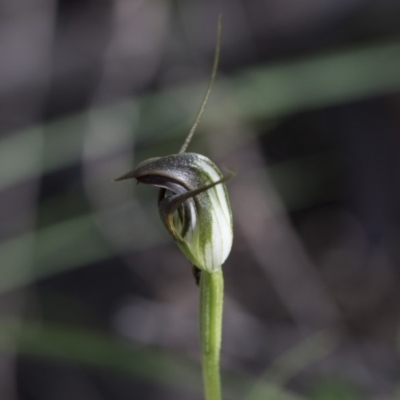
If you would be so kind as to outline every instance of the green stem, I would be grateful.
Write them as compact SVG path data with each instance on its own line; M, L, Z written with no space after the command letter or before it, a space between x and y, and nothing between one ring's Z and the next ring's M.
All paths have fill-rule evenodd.
M223 307L223 276L221 267L217 272L211 273L204 271L201 272L200 286L200 331L202 355L203 382L206 400L221 400L220 367L220 357Z

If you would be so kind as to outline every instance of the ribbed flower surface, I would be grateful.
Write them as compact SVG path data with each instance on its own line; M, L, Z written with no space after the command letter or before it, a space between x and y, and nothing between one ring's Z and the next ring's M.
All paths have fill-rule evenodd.
M232 217L228 195L224 183L212 184L225 179L215 164L205 156L194 153L183 153L157 158L152 158L141 163L129 176L136 178L139 182L161 187L159 198L159 209L161 217L166 227L188 259L199 269L214 272L218 270L225 261L230 252L233 238Z

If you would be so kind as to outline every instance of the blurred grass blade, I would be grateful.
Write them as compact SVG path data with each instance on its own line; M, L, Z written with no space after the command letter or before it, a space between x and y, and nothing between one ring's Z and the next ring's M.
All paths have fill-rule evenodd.
M266 369L262 376L254 386L245 400L253 400L262 399L261 395L265 389L265 383L276 385L276 387L284 387L289 381L306 368L312 364L324 358L334 351L339 346L339 338L329 331L323 330L318 332L296 346L282 354L271 366Z
M12 352L16 350L19 354L32 357L60 360L71 363L76 363L95 368L108 369L119 373L123 373L141 380L192 391L201 392L201 372L198 364L186 359L170 356L161 351L141 347L109 335L93 331L46 323L30 322L17 323L3 318L0 322L0 352ZM251 380L240 375L224 374L224 382L226 386L227 399L242 399L245 393L252 384ZM277 393L279 400L305 400L300 396L286 390L282 390L275 386L263 385L260 389L261 396L257 400L265 400L268 393Z
M265 67L259 67L245 71L233 80L236 89L234 99L240 106L240 116L248 120L280 116L295 112L319 108L396 92L400 90L400 42L395 42L371 45L363 48L355 48L329 54L323 54L294 62ZM225 110L217 109L225 119L229 116L229 109Z
M195 364L164 354L160 351L143 348L117 339L112 336L93 331L51 324L45 324L33 322L25 322L20 324L5 320L0 320L0 351L12 351L16 348L18 353L22 355L50 359L59 359L68 362L77 363L96 368L104 368L134 376L140 379L191 389L201 390L200 372Z
M400 43L395 41L314 56L303 60L247 69L226 80L219 79L215 86L215 92L226 93L225 100L220 99L218 104L214 103L202 122L202 126L220 124L238 117L248 121L259 119L273 118L298 111L313 109L369 97L400 91ZM88 112L112 121L121 121L132 133L136 117L140 114L140 125L135 127L135 136L156 142L179 135L184 135L189 125L190 117L186 115L186 124L181 122L184 117L184 104L197 104L199 95L203 91L202 84L152 94L141 97L137 102L128 100L115 105L78 113L43 126L46 131L46 145L51 151L46 153L43 165L43 174L77 162L80 158L82 137L87 128ZM37 129L31 129L14 134L0 141L0 190L10 185L32 177L37 171L32 171L24 163L24 157L13 157L19 164L9 163L7 155L25 154L29 149L32 135L36 135ZM115 149L111 140L109 153L129 143L115 143Z
M114 250L106 242L102 236L96 223L96 219L104 219L105 222L114 215L122 215L128 210L134 219L135 212L128 204L111 210L107 213L90 214L74 218L15 238L0 243L0 293L8 291L67 270L80 267L97 261L106 259L114 254ZM130 251L144 249L163 240L163 237L159 236L155 230L149 227L145 236L137 232L130 236L131 240L126 250Z

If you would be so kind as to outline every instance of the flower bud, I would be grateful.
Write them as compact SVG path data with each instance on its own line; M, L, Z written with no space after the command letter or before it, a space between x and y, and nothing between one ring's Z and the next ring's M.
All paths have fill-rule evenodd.
M187 258L198 268L212 273L219 269L230 253L233 238L232 217L228 195L224 182L234 174L224 177L214 163L205 156L194 153L182 153L158 158L151 158L139 164L136 169L116 179L117 180L136 178L138 182L153 185L161 188L159 193L158 204L161 218L165 226Z

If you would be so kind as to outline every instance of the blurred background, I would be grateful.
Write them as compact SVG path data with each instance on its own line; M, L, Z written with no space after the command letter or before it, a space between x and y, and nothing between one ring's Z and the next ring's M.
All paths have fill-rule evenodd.
M396 0L234 0L224 1L102 0L1 0L0 15L0 399L8 400L202 399L198 335L198 292L188 263L165 230L158 216L156 189L128 181L115 183L111 181L147 158L177 153L201 102L211 72L218 14L224 14L220 70L204 117L189 150L207 155L222 168L234 168L239 174L227 184L233 209L235 238L232 252L224 267L226 288L222 359L225 399L342 400L365 399L384 400L400 398L400 160L400 3Z

